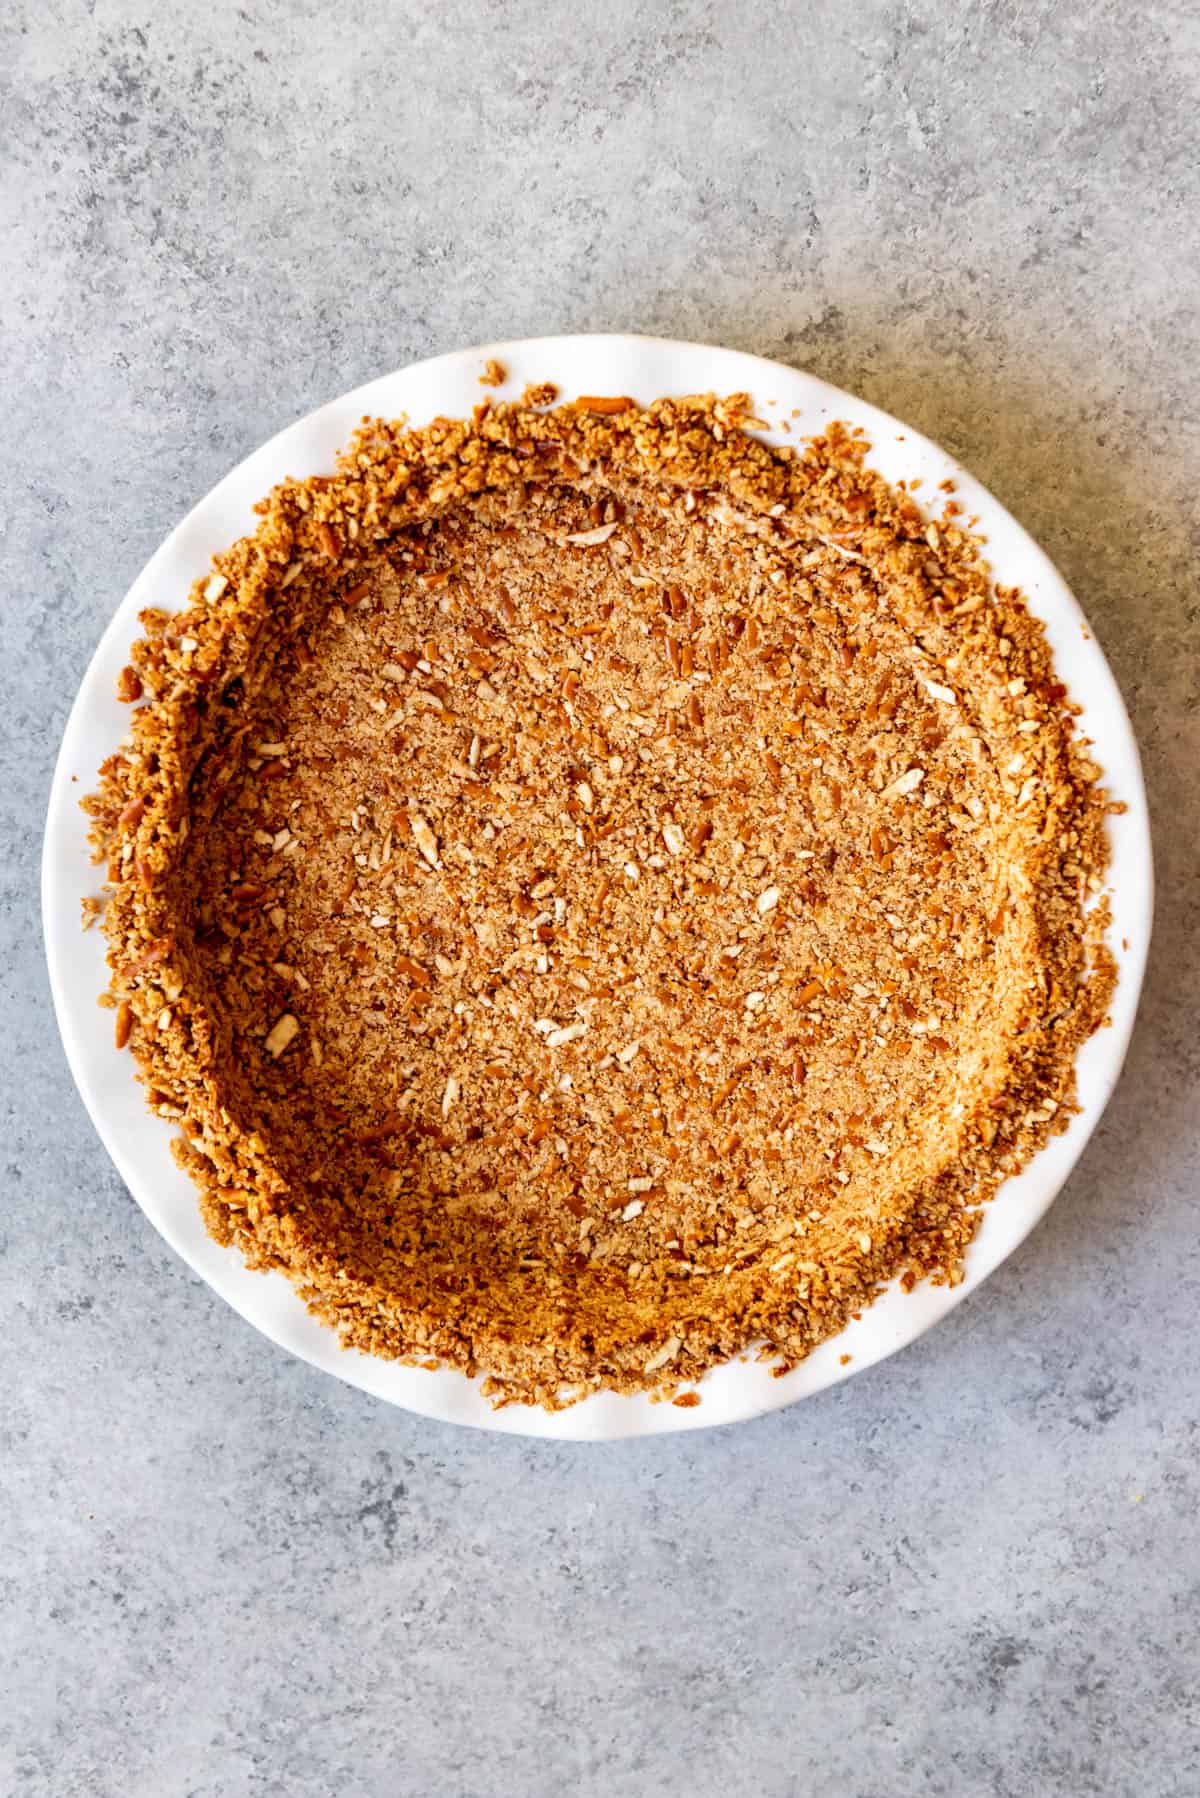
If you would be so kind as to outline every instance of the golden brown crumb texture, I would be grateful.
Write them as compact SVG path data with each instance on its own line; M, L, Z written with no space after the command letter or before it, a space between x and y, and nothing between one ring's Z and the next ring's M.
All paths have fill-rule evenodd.
M133 726L88 805L108 884L105 911L117 1045L132 1048L154 1112L172 1120L209 1229L258 1268L282 1268L316 1314L364 1351L484 1372L495 1400L567 1404L599 1387L657 1390L689 1405L704 1369L752 1346L791 1367L895 1279L957 1281L980 1207L1072 1112L1076 1050L1105 1017L1115 972L1103 939L1104 795L1038 624L1015 591L998 590L952 498L936 522L865 466L866 441L838 426L813 443L777 451L752 436L744 395L653 404L598 397L548 411L493 403L422 429L366 420L331 476L285 481L259 506L260 526L217 558L181 613L148 612L120 686Z

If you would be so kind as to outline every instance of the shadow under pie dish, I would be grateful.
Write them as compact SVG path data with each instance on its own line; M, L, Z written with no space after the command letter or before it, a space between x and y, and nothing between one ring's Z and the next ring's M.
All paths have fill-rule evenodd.
M372 1354L435 1360L487 1375L491 1396L561 1406L599 1387L694 1399L687 1382L753 1344L787 1367L841 1327L890 1278L956 1280L981 1204L1071 1114L1076 1051L1107 1012L1114 967L1103 941L1104 795L1038 624L1015 592L996 592L952 494L935 523L866 464L864 439L838 427L790 451L757 441L738 397L635 405L611 398L549 409L489 403L468 422L363 426L334 475L284 483L263 504L259 530L218 557L182 615L148 614L124 686L137 705L129 743L107 762L90 811L111 884L104 912L118 1034L136 1053L155 1110L174 1120L210 1231L256 1266L281 1268L341 1339Z

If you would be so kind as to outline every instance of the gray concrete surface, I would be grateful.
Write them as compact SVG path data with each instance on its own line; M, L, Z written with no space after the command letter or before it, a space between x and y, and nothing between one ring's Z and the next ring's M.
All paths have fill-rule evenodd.
M1200 14L1185 0L773 4L303 1L10 0L0 15L3 693L0 703L0 1161L0 1792L39 1798L550 1798L555 1795L1017 1798L1198 1792L1200 1038L1197 523ZM888 1365L794 1411L716 1435L596 1448L540 1446L430 1426L334 1385L257 1338L170 1256L111 1171L71 1086L49 1012L35 896L41 820L57 736L96 637L135 572L178 516L247 450L319 401L409 359L488 337L625 327L732 343L810 367L909 418L977 470L1059 559L1107 646L1140 732L1156 816L1161 896L1149 990L1126 1074L1104 1124L1046 1225L949 1323Z

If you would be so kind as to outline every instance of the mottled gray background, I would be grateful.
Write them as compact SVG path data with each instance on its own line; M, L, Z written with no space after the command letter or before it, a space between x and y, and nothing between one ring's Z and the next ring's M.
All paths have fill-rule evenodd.
M767 1794L775 1798L1012 1798L1200 1792L1197 1353L1200 1349L1197 602L1200 15L1189 0L752 3L314 0L8 0L0 15L3 640L0 709L0 1157L0 1792L39 1798L521 1798ZM1046 543L1090 612L1130 701L1153 793L1161 896L1148 992L1123 1086L1051 1218L976 1298L894 1362L793 1411L723 1433L601 1447L539 1446L425 1424L330 1382L259 1339L171 1257L111 1171L70 1083L48 1007L35 893L42 814L59 730L100 628L164 532L234 461L315 403L410 359L490 337L622 327L726 342L807 366L900 414L959 453Z

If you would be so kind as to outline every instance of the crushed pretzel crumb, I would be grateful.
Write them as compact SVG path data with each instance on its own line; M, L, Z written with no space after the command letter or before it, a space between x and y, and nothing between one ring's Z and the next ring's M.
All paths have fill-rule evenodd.
M859 1314L888 1280L958 1282L981 1208L1073 1114L1075 1054L1106 1015L1116 972L1105 943L1106 795L1040 625L1015 591L993 587L980 543L949 505L936 518L870 468L866 439L839 426L779 451L756 439L749 398L556 400L549 383L420 428L368 419L331 473L281 484L260 504L258 530L220 555L179 616L148 612L117 691L137 708L87 807L106 880L103 909L116 1047L130 1047L157 1112L179 1123L176 1154L195 1182L207 1228L255 1268L282 1270L348 1347L483 1374L493 1401L563 1406L602 1386L696 1404L705 1370L756 1345L780 1375Z
M522 405L527 407L544 408L552 406L558 397L558 389L553 382L544 381L527 385L522 396Z

